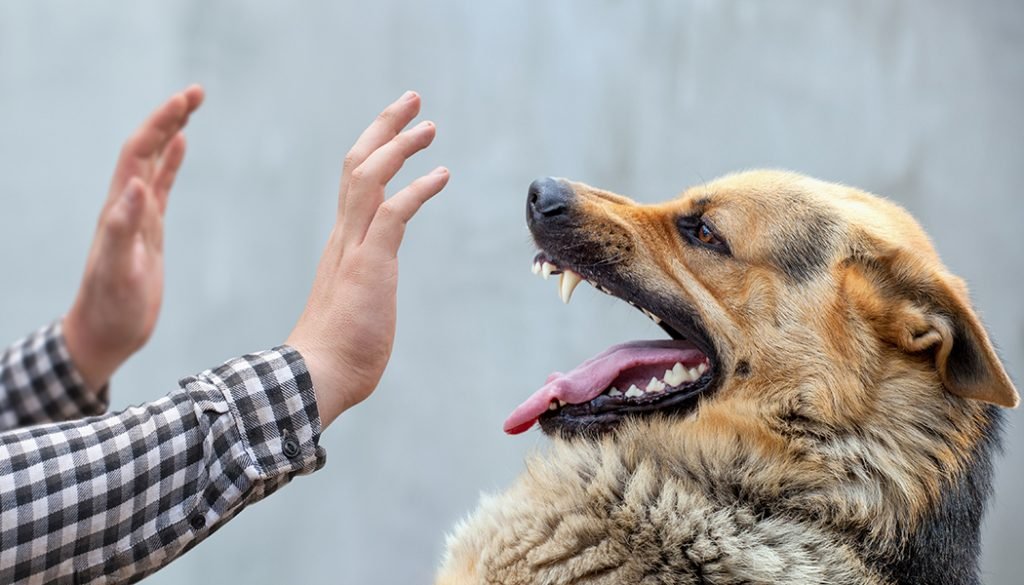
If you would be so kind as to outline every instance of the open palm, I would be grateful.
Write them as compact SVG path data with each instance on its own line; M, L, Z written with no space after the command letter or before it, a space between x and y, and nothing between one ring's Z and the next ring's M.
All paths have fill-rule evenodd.
M170 190L184 157L186 143L182 131L190 115L202 103L203 91L197 85L173 96L153 112L123 146L98 223L96 234L89 253L83 278L76 300L64 320L64 333L72 359L89 387L97 389L105 385L115 370L147 341L154 330L162 300L163 284L163 220Z

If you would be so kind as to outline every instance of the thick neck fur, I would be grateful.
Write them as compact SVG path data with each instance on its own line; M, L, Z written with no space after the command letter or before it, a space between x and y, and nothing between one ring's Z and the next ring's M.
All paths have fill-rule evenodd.
M655 417L631 422L603 440L556 439L546 453L531 459L519 481L506 493L485 499L477 513L455 532L438 583L623 583L650 578L652 583L976 583L980 521L989 492L990 459L998 443L999 415L995 408L947 395L924 365L893 359L853 413L844 411L838 402L821 403L820 398L850 389L836 388L824 393L810 380L799 400L745 399L723 396L708 401L688 420Z
M990 492L992 458L999 445L1001 413L997 407L957 397L945 392L929 365L882 358L885 373L860 400L847 402L857 406L856 412L844 412L833 403L830 424L791 414L778 430L791 437L792 454L812 460L814 470L805 479L793 478L792 486L805 486L780 502L782 508L807 513L848 536L871 567L893 583L950 584L977 583L981 521Z

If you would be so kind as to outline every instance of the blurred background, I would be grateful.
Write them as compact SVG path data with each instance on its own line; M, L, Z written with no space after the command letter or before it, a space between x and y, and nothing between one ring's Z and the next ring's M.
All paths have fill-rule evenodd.
M512 438L500 432L504 416L548 376L627 338L664 336L640 314L584 285L564 308L553 285L529 274L533 248L524 221L525 188L536 176L563 175L654 203L722 173L753 167L783 167L887 195L909 208L934 238L945 262L971 284L974 302L1017 380L1024 362L1024 306L1021 302L1024 204L1024 4L1012 1L840 2L512 0L433 2L409 0L276 2L209 1L88 3L40 0L0 4L0 338L8 342L63 314L73 297L120 143L157 103L192 81L204 84L209 99L190 124L188 157L170 203L166 237L167 287L163 312L154 339L113 379L113 406L118 409L165 395L185 375L284 341L303 305L333 217L341 159L359 132L385 104L409 88L422 93L425 113L440 128L435 145L408 164L395 186L442 163L452 169L451 185L410 224L402 254L398 337L391 365L374 397L341 418L323 437L329 464L244 513L147 583L430 583L448 529L474 507L480 491L502 489L521 471L523 455L544 444L538 431ZM985 533L984 574L988 584L1018 584L1024 571L1022 548L1024 428L1013 411Z

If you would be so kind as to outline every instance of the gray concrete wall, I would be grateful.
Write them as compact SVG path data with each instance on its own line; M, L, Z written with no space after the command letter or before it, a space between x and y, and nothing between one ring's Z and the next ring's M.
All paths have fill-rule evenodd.
M1024 162L1024 8L1017 2L732 2L694 1L282 2L36 2L0 3L0 335L9 341L60 314L71 301L120 141L170 91L196 80L207 86L208 101L189 127L190 151L168 212L166 304L154 339L113 381L114 407L153 399L172 389L179 377L285 339L304 302L331 221L340 162L346 148L380 107L409 87L419 90L440 134L433 148L410 164L404 179L443 163L452 169L451 185L411 225L403 252L398 340L392 365L375 397L343 417L322 440L329 453L329 467L258 504L149 583L429 583L448 528L473 507L479 490L499 489L519 472L523 454L543 441L537 433L511 439L500 432L503 417L553 369L569 367L616 341L661 334L635 312L582 286L568 309L528 269L533 250L523 221L525 190L532 178L552 174L577 178L649 201L670 197L685 186L732 170L763 166L787 167L891 196L909 208L932 234L947 264L966 279L1012 374L1024 366L1024 306L1021 302ZM984 568L989 584L1018 584L1024 569L1020 414L1011 412L994 507L987 520Z

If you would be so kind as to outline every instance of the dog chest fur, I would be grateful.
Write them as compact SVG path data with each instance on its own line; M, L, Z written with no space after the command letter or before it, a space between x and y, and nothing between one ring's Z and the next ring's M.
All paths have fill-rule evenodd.
M485 497L475 515L457 528L437 583L500 583L504 584L549 583L607 583L694 584L787 583L798 584L883 583L876 573L864 564L856 547L843 543L846 539L795 517L769 515L746 503L722 505L723 498L703 493L704 488L690 479L699 466L683 470L670 462L641 457L619 441L596 444L557 443L547 455L529 461L527 470L512 488L501 495ZM656 426L636 430L646 441L660 438Z

